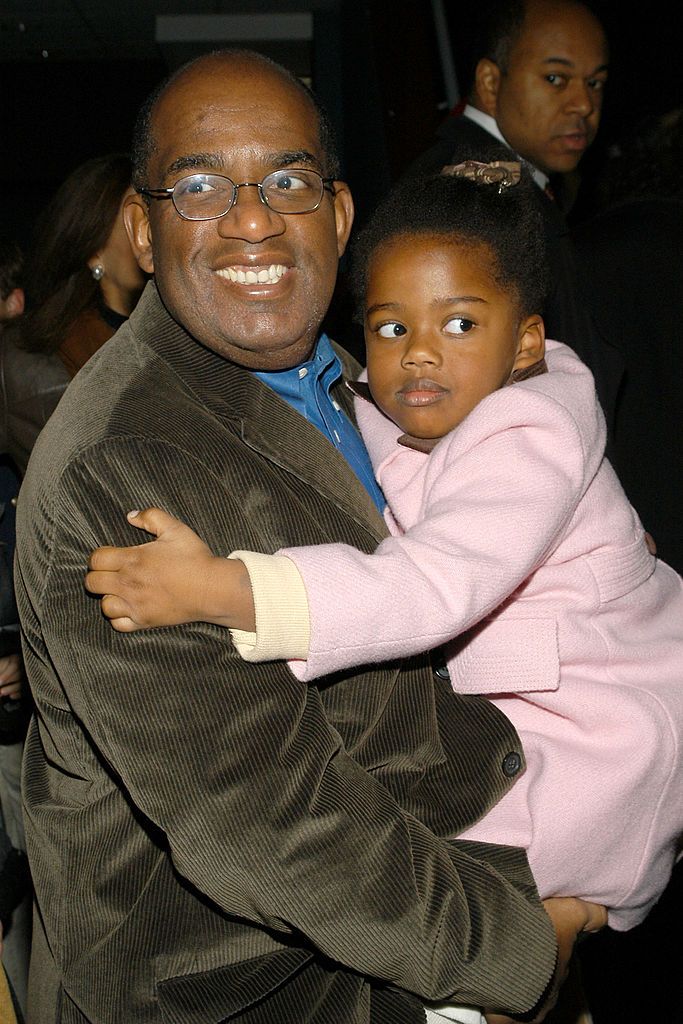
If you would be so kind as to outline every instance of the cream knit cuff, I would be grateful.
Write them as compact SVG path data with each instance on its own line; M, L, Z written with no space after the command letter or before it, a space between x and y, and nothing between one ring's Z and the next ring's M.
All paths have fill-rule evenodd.
M255 633L231 629L230 634L235 647L244 661L259 662L273 660L307 660L310 643L310 621L308 600L304 582L294 562L284 555L269 555L248 551L234 551L228 557L243 560L249 574L254 600L256 629Z

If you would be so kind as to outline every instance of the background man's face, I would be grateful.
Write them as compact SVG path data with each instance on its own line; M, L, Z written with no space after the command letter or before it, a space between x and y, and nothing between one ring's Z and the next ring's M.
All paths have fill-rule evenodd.
M599 125L608 57L606 40L600 26L590 13L580 6L563 6L533 1L528 8L522 33L511 50L507 70L500 75L493 114L505 139L522 156L546 173L571 172L595 137Z
M151 237L151 254L142 257L143 268L154 271L161 297L172 315L198 340L235 363L256 369L283 369L307 359L332 296L338 263L350 230L353 209L348 191L343 186L334 198L326 191L318 211L287 216L272 212L260 201L257 188L240 188L236 204L220 219L198 222L182 220L170 201L151 200L148 231ZM225 174L236 183L261 181L267 173L283 166L309 167L326 175L316 115L311 102L276 71L256 65L212 60L203 63L178 80L160 100L153 120L157 149L150 163L148 186L169 187L185 175L201 171ZM236 272L270 270L267 281L235 281ZM145 220L138 199L137 221Z

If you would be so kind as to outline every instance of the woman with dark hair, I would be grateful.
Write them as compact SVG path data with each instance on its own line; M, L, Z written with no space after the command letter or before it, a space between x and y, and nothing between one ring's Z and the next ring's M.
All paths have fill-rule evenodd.
M112 154L94 158L76 168L62 184L38 221L33 254L22 283L29 299L27 312L3 323L0 341L0 455L9 457L16 467L15 487L24 473L34 443L71 380L91 356L113 335L132 311L146 281L129 245L121 214L123 201L131 190L131 160L124 154ZM30 703L22 678L17 615L12 596L11 559L4 558L6 545L0 545L0 594L8 599L0 605L0 813L13 847L21 851L25 845L20 803L20 764ZM14 908L3 961L21 1006L25 1006L30 934L30 895ZM9 522L12 492L6 495L5 528L14 530ZM0 1020L11 1019L3 1015L0 1001ZM0 869L3 850L0 844Z
M25 277L29 311L4 328L0 352L0 375L1 399L0 443L2 452L10 455L23 475L35 439L56 406L69 381L130 315L144 286L145 277L134 258L121 217L121 207L131 188L131 161L126 154L111 154L91 159L75 169L61 185L38 223L34 251Z

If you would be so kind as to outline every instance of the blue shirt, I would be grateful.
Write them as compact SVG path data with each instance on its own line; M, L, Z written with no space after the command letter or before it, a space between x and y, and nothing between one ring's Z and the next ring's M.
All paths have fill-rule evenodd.
M370 459L359 433L329 392L342 375L342 365L328 337L324 334L319 339L311 360L283 371L255 371L254 375L264 382L307 420L319 429L345 458L372 498L381 514L387 504L375 478Z

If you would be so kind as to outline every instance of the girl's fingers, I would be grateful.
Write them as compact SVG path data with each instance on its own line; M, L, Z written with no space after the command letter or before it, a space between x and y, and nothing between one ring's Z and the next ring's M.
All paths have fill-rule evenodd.
M179 520L157 507L149 507L141 511L139 510L134 510L128 513L127 518L130 524L151 534L157 537L164 532L174 527L182 525Z

